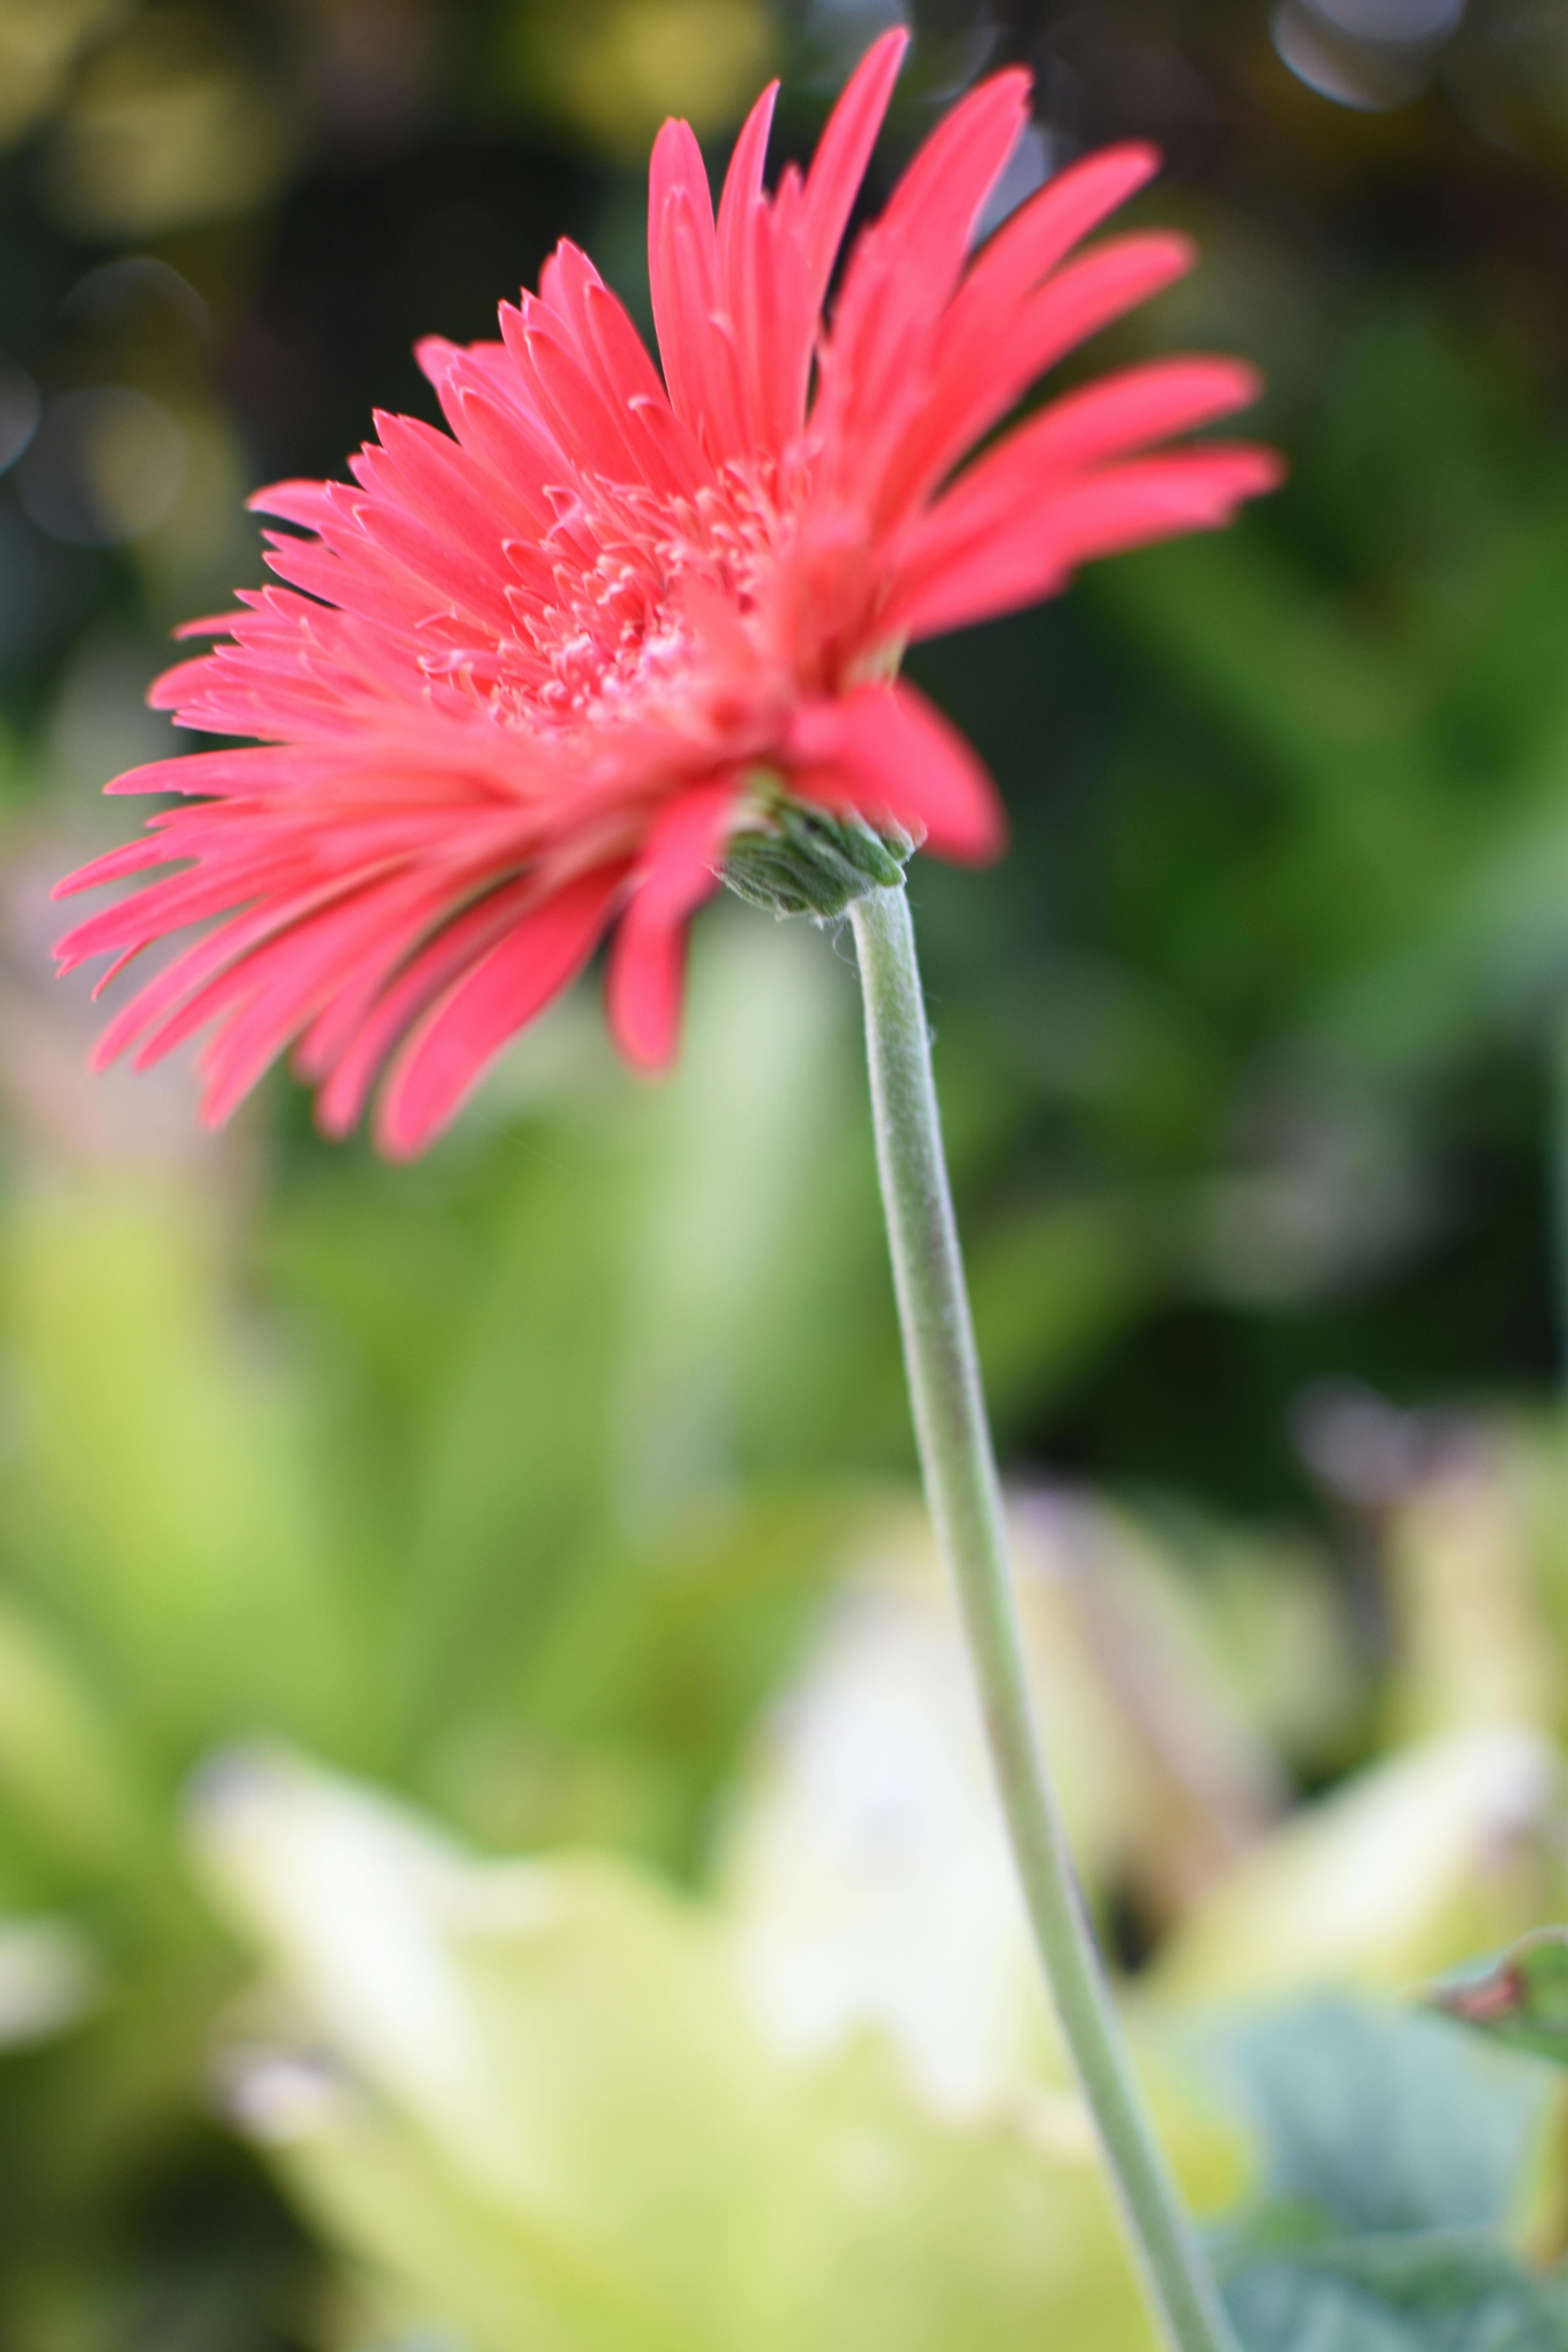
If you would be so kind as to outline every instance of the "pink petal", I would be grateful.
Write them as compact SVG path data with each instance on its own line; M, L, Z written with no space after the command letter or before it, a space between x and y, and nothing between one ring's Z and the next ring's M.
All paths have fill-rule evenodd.
M241 789L260 782L265 773L268 782L282 782L298 768L298 754L257 747L208 752L199 752L157 761L122 773L103 788L110 794L163 793L202 795L231 786ZM57 887L54 896L62 898L73 887L86 887L73 878Z
M473 548L491 549L508 532L537 529L539 516L526 499L514 492L509 479L463 448L459 442L418 420L376 411L374 419L378 435L408 498L432 524Z
M1229 358L1185 357L1162 360L1121 372L1058 400L1026 428L1031 466L1083 468L1201 426L1258 401L1264 386L1256 368ZM1013 436L1013 446L1025 438L1023 434Z
M300 1030L353 989L369 961L405 952L453 893L433 888L426 875L405 872L388 880L313 895L225 925L175 961L182 1001L138 1048L133 1066L149 1067L226 1010L228 1016L205 1049L199 1065L207 1086L202 1114L209 1125L221 1125ZM133 1007L143 1029L158 1015L155 981ZM202 950L224 945L229 950L222 966L202 983Z
M930 636L1020 607L1058 590L1084 561L1188 532L1218 528L1230 521L1239 502L1273 489L1282 478L1282 464L1274 451L1247 445L1215 445L1169 457L1137 462L1074 481L1046 502L1042 513L1025 512L943 566L889 616L912 639Z
M628 412L593 382L566 339L541 324L538 306L526 322L508 309L501 312L507 348L531 373L545 420L559 438L572 440L581 466L611 480L630 481L641 478L647 463L634 444Z
M824 362L824 389L816 412L818 427L849 445L837 452L840 467L855 466L855 446L867 429L885 432L888 400L895 390L904 404L922 394L926 340L958 277L978 213L1016 141L1027 110L1027 77L1013 70L980 86L936 128L904 174L880 218L855 247L847 268Z
M900 579L923 578L986 531L1011 527L1026 504L1045 520L1046 503L1070 477L1215 420L1257 400L1263 387L1256 371L1237 361L1202 358L1158 361L1101 380L1051 404L1004 438L958 478L956 484L901 538L896 561Z
M292 479L272 485L252 494L246 501L247 510L270 515L314 530L326 509L330 486L321 482Z
M873 824L890 819L922 840L933 852L959 863L984 864L1002 853L1007 835L1005 813L989 775L964 737L907 680L894 687L867 686L838 701L802 711L790 747L804 766L791 779L798 794L841 807L851 806Z
M994 75L973 90L942 120L908 166L878 224L878 235L906 259L922 289L933 278L939 284L957 269L972 238L976 218L1001 173L1027 120L1030 81L1025 71L1012 68Z
M754 446L777 455L801 429L818 306L812 294L803 243L790 203L775 211L763 189L763 172L777 89L775 82L763 92L744 125L727 174L718 218L718 301L735 338L749 430Z
M949 325L955 340L1004 314L1043 279L1089 234L1153 176L1161 161L1158 150L1143 143L1129 143L1100 151L1066 168L1024 204L1001 226L978 254L949 313Z
M1006 319L984 333L951 331L955 302L942 323L933 378L922 408L891 468L882 504L889 518L935 485L1016 402L1043 373L1087 339L1186 274L1196 257L1192 240L1169 231L1119 237L1075 259L1035 289Z
M601 936L625 869L603 866L567 884L525 916L438 1000L401 1049L378 1104L376 1142L390 1158L404 1159L416 1155L449 1123L498 1053L578 975Z
M910 36L899 26L883 34L872 44L837 100L820 140L805 184L802 220L812 308L818 310L825 299L837 254L886 113Z
M739 310L737 297L742 238L748 215L763 195L766 151L779 89L777 79L769 83L752 107L736 142L721 194L716 226L719 290L732 313Z
M695 138L686 122L666 121L656 141L649 168L649 280L656 328L671 405L713 457L740 455L747 439L732 335L718 305L716 231L706 170Z
M394 953L368 960L357 981L311 1024L297 1049L301 1075L321 1082L316 1102L316 1120L322 1132L338 1139L350 1132L362 1114L367 1095L388 1054L456 977L471 968L538 900L538 885L531 875L504 883L428 934L394 942Z
M353 883L336 880L302 894L279 898L222 923L181 951L115 1014L99 1039L92 1055L92 1067L101 1071L146 1033L177 1014L191 998L248 955L251 950L327 904L337 902L355 888ZM161 1033L139 1047L135 1066L146 1067L178 1043L178 1036ZM216 1008L209 1003L205 1019Z
M623 1055L633 1067L648 1074L666 1069L673 1060L679 1037L688 918L714 889L738 792L733 779L694 788L665 809L653 828L631 899L616 930L607 976L607 1012L611 1031Z

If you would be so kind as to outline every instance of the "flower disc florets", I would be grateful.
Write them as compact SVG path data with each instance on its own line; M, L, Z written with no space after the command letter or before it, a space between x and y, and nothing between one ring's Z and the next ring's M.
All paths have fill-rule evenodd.
M189 927L204 926L110 1022L98 1053L147 1063L204 1029L205 1115L223 1118L278 1055L290 1050L329 1133L352 1128L378 1076L377 1140L393 1154L416 1151L451 1118L492 1056L576 975L608 934L608 1019L627 1059L656 1070L676 1051L689 919L724 877L769 904L830 913L861 882L889 887L910 844L977 862L1002 846L1001 808L976 756L914 688L888 675L902 646L1054 593L1088 557L1221 522L1279 474L1271 453L1244 445L1161 446L1252 400L1252 372L1227 359L1181 359L1134 367L1056 401L970 457L1055 361L1191 265L1186 240L1155 232L1074 250L1155 168L1147 148L1110 149L1062 173L974 251L974 226L1027 119L1027 77L1009 70L979 87L938 126L847 260L830 313L827 288L906 42L892 32L871 48L836 108L810 168L763 184L773 89L742 131L715 217L701 155L687 125L666 124L650 167L649 272L663 374L584 254L563 243L489 343L419 347L448 430L384 415L343 483L283 482L252 502L289 528L268 533L274 584L194 629L220 642L160 679L151 698L184 725L249 744L153 763L109 788L183 795L134 841L62 884L65 892L174 867L79 925L60 946L65 966L108 952L112 971Z

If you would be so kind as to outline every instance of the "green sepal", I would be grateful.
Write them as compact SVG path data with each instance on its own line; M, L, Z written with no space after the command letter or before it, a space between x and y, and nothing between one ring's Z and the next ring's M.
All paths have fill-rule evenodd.
M754 824L730 838L722 877L727 887L749 902L778 916L806 915L822 921L842 915L850 904L875 889L900 887L904 868L918 843L897 825L876 830L854 814L840 817L772 792L759 798Z

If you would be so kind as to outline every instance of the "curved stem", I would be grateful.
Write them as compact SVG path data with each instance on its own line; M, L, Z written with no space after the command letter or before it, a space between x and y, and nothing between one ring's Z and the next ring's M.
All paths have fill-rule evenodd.
M1035 1731L1016 1613L998 1478L985 1412L941 1136L924 1007L906 894L900 887L877 889L850 907L863 986L877 1152L924 1484L940 1546L957 1588L1001 1799L1037 1948L1085 2098L1096 2120L1150 2302L1174 2352L1235 2352L1235 2340L1136 2087L1125 2040L1077 1886L1058 1811Z

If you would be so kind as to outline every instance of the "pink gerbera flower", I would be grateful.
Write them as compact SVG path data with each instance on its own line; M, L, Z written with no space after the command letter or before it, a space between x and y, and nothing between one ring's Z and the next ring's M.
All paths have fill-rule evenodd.
M161 678L151 698L186 726L253 742L140 767L108 790L196 795L61 885L63 894L178 864L76 927L58 950L66 968L107 950L114 971L168 934L207 924L108 1024L96 1057L148 1064L206 1024L205 1117L217 1122L290 1045L329 1133L350 1129L384 1066L375 1133L388 1153L415 1153L449 1120L492 1056L579 972L608 931L607 1015L623 1054L651 1071L676 1048L688 920L721 878L730 843L809 806L908 835L949 859L985 860L1004 839L996 794L973 753L912 686L889 682L904 645L1048 595L1087 558L1221 522L1278 478L1275 457L1248 445L1157 446L1252 401L1255 374L1231 359L1179 359L1135 367L1056 401L964 462L1053 362L1191 266L1188 241L1171 233L1129 235L1073 258L1073 247L1155 170L1147 147L1109 149L1062 173L971 257L976 220L1027 119L1028 77L1007 70L978 88L937 128L849 258L829 321L824 308L837 253L906 44L891 32L870 49L834 110L810 169L763 187L772 88L741 132L715 222L702 156L685 123L667 122L651 157L649 264L663 382L625 311L581 252L563 243L489 344L419 346L451 433L384 414L342 483L284 482L252 503L304 532L268 532L269 566L289 585L240 593L241 611L190 628L226 641Z

